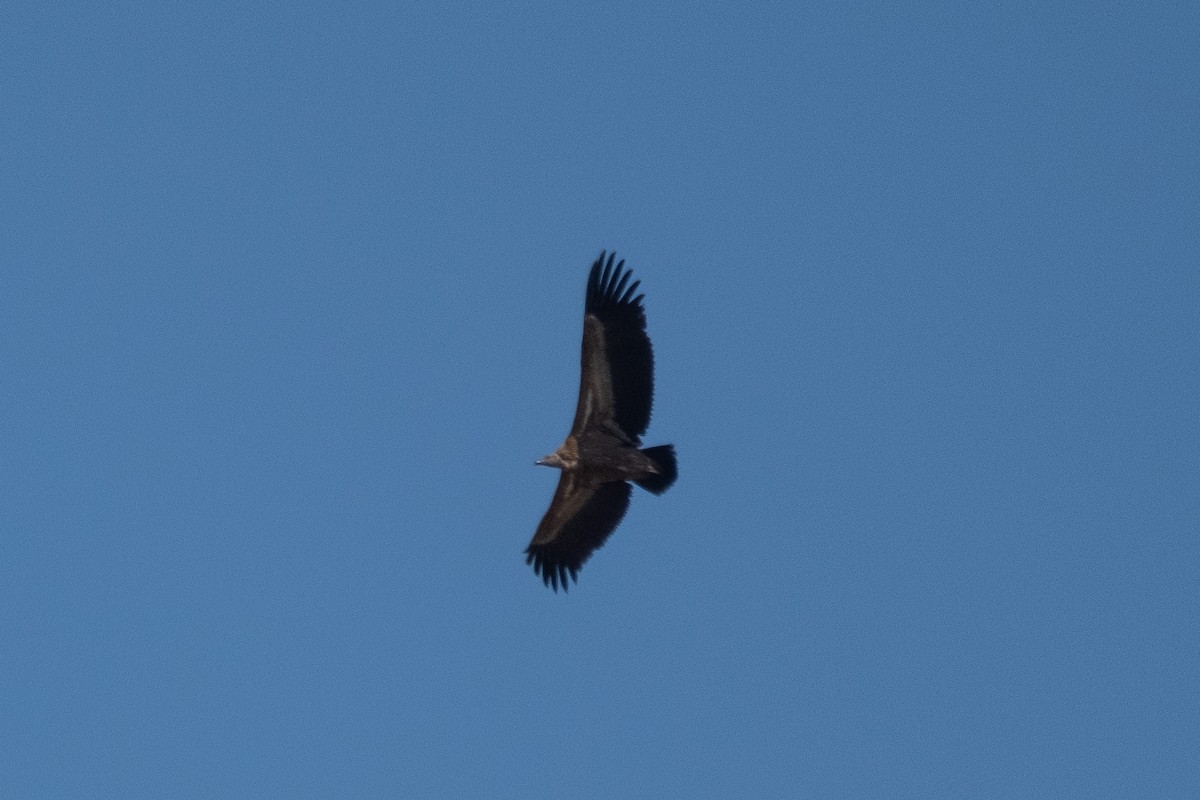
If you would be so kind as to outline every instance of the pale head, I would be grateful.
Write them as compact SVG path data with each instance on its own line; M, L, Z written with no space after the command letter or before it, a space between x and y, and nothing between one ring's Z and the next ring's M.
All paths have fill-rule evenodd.
M574 469L578 462L578 452L573 437L569 437L555 452L535 461L536 465L548 466L566 470Z

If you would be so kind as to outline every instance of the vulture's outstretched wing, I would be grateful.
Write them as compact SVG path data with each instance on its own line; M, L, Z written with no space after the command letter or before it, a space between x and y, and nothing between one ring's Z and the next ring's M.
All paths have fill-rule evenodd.
M573 472L563 471L554 498L526 551L526 560L542 578L545 583L557 591L560 584L565 591L568 587L568 579L577 580L578 571L596 549L601 547L627 511L632 487L624 481L585 486L579 485Z
M651 344L646 332L646 318L642 303L643 295L634 295L641 281L630 282L631 272L624 269L624 260L614 265L615 255L602 252L590 271L586 294L580 394L571 433L576 434L585 428L611 421L636 445L649 425L653 397L653 357Z

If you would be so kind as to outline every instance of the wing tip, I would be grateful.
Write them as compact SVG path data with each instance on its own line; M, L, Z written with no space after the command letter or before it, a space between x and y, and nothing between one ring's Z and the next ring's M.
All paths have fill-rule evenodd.
M616 251L602 250L598 258L593 263L589 273L585 306L587 311L596 311L608 308L641 309L644 294L634 294L640 286L640 280L632 280L632 270L625 267L625 260L616 261Z
M536 575L542 579L545 586L553 589L556 594L561 587L564 594L568 592L572 581L578 584L578 577L579 567L562 562L553 563L546 557L541 548L536 548L532 545L526 549L526 563L532 567Z

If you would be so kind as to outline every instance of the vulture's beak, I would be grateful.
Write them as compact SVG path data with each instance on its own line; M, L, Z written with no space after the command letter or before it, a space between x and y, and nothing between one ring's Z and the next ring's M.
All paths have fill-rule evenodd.
M552 467L561 468L563 465L561 460L557 453L552 453L535 461L535 465L547 466Z

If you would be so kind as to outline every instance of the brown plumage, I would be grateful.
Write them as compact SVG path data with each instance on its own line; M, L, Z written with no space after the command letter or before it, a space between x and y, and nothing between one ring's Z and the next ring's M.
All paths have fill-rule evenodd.
M549 587L568 589L568 577L575 581L582 564L603 544L625 515L631 493L630 480L654 494L662 494L677 478L676 458L672 444L642 449L640 437L649 425L653 395L653 357L641 295L634 295L641 281L632 281L623 260L614 266L615 256L602 252L590 271L586 294L579 398L571 433L555 452L536 462L563 470L553 500L526 551L526 560Z

